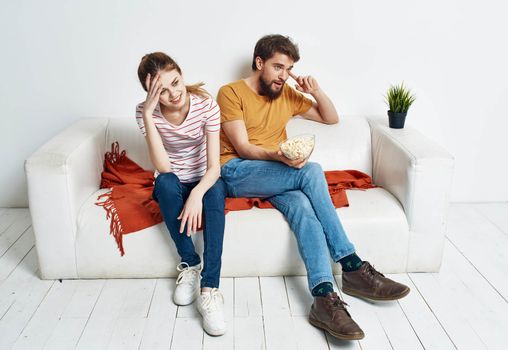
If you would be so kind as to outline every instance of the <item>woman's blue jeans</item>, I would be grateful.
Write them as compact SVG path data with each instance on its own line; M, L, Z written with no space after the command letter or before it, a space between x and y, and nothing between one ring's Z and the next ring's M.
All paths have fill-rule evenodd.
M224 207L226 188L220 177L215 184L209 189L203 197L203 220L204 226L203 230L204 248L203 256L204 264L201 274L201 287L219 288L225 220ZM174 173L163 173L156 178L153 197L159 204L164 220L181 258L181 262L186 262L190 267L201 263L200 256L196 253L192 238L186 235L187 226L183 233L179 233L181 221L177 219L180 214L191 191L199 182L187 183L182 183Z
M300 254L306 267L310 291L321 282L333 282L333 276L329 256L336 262L342 258L355 252L354 246L348 239L330 197L324 173L319 164L310 162L300 169L290 167L280 162L257 160L246 160L237 158L231 160L221 167L221 176L226 184L228 197L254 197L265 198L285 216L296 238Z

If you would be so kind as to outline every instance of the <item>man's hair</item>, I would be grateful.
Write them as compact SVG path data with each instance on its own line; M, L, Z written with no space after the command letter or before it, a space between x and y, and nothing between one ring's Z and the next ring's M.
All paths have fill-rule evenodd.
M296 62L300 59L298 46L287 36L277 34L273 34L264 36L257 41L254 51L252 65L252 70L256 72L256 57L260 57L264 61L268 60L276 54L274 53L278 53L286 55Z

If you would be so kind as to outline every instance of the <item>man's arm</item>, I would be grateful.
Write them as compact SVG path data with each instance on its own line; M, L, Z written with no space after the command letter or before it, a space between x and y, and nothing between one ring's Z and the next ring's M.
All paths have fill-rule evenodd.
M247 131L243 120L231 120L233 121L224 122L221 126L224 132L232 144L239 156L244 159L257 160L266 160L279 161L284 163L291 167L300 168L304 166L307 160L291 160L286 157L279 151L275 151L267 150L261 147L254 145L249 142Z
M316 101L312 105L308 111L301 114L305 119L307 119L326 124L335 124L339 122L338 114L333 103L330 99L320 87L316 80L310 76L297 76L290 72L290 76L299 84L295 86L298 91L312 95Z

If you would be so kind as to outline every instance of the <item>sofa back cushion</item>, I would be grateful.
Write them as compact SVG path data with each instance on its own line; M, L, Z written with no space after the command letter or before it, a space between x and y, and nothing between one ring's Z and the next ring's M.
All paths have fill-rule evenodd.
M313 133L316 137L315 148L310 160L321 164L324 170L341 170L352 169L359 170L371 175L372 164L370 126L364 117L342 117L340 123L333 125L326 125L299 118L293 118L289 123L287 128L288 136L294 136L305 133ZM134 118L113 118L109 120L106 138L106 149L110 149L112 143L118 141L121 150L126 150L129 157L145 169L153 169L144 137L141 133Z
M358 170L366 173L372 176L371 134L369 125L367 121L364 117L351 117L341 117L339 124L329 125L323 124L299 118L293 118L289 123L287 127L287 132L289 137L298 135L299 134L310 133L315 135L315 146L314 151L310 158L311 161L321 164L324 170Z

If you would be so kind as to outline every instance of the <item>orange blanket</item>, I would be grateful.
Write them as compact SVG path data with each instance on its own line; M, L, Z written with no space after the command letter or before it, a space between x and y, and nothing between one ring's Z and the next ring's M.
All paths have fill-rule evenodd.
M152 171L145 170L126 156L126 150L119 152L119 145L116 141L112 146L111 152L105 153L104 169L102 173L101 188L110 188L111 190L99 196L95 204L104 208L106 212L106 219L110 221L110 234L113 235L122 256L125 254L122 241L123 235L138 231L157 224L163 221L158 204L152 197L152 193L154 185L154 176ZM359 189L363 190L375 187L372 183L370 176L359 171L352 170L334 171L324 171L333 205L337 208L349 205L344 189ZM257 198L226 198L225 212L250 209L254 206L261 208L274 208L268 201Z

